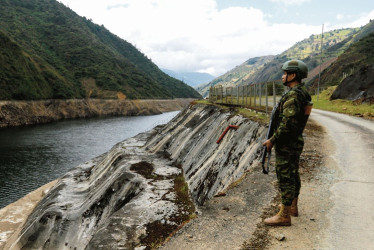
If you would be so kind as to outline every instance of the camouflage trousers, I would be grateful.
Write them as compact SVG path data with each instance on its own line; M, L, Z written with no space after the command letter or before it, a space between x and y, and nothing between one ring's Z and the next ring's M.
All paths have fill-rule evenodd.
M299 172L299 163L301 152L292 152L288 151L276 150L276 173L278 181L279 188L281 193L282 203L286 206L290 206L294 198L298 197L300 192L301 184Z

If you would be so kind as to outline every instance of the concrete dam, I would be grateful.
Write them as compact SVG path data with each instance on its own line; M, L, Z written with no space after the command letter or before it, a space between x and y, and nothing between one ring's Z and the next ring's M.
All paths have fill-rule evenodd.
M181 112L170 122L117 144L110 151L74 168L64 175L37 205L24 224L14 241L6 243L5 248L24 249L146 249L160 247L174 249L173 244L182 247L177 235L183 228L210 215L214 206L218 207L221 201L210 202L223 196L230 197L232 186L238 186L237 191L233 191L231 197L240 197L224 205L233 211L238 210L231 223L235 224L235 229L225 224L220 231L227 230L227 238L223 237L206 244L229 247L239 247L230 245L230 237L237 237L235 230L253 232L265 206L268 206L274 197L274 186L269 182L275 179L265 178L258 165L266 127L245 117L213 105L191 104ZM229 125L236 125L235 129L228 129L219 144L217 140ZM219 207L219 214L223 210Z

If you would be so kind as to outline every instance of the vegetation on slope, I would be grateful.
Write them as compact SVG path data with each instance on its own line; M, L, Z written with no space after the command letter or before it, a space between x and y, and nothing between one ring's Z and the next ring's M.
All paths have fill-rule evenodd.
M109 32L105 27L97 25L86 19L77 15L62 4L54 0L35 0L31 1L15 0L3 0L0 10L0 24L1 38L7 40L6 44L1 43L0 48L2 55L1 64L10 64L12 71L7 73L5 68L1 66L0 75L7 75L0 84L6 88L0 99L9 99L84 98L88 97L107 98L117 98L117 95L131 99L148 98L200 97L196 91L182 82L166 75L152 62L132 45ZM16 49L7 50L11 44ZM24 68L30 69L26 74ZM31 61L25 64L24 60Z
M209 88L213 86L220 85L224 86L224 87L241 85L248 84L248 79L255 73L262 70L265 64L273 60L274 56L264 56L262 57L257 57L248 59L248 60L221 76L216 78L207 84L198 86L196 89L201 95L206 96L208 95Z
M335 90L337 86L332 86L321 92L319 96L312 96L313 108L319 109L351 115L362 117L369 119L374 119L374 106L367 103L363 103L359 104L357 102L353 102L348 100L339 99L335 100L330 100L331 96Z
M280 67L285 61L293 59L299 59L304 61L307 65L310 72L320 64L321 50L321 35L311 35L310 37L299 42L287 50L277 56L265 66L263 71L255 73L248 83L255 82L263 82L277 80L281 79L281 74ZM353 35L357 33L359 29L340 29L324 33L323 38L323 61L331 61L331 59L335 58L342 53L349 46L349 42ZM308 81L312 77L309 77Z
M35 99L39 97L45 98L53 94L53 90L45 78L45 75L52 75L54 74L47 69L41 69L32 57L22 50L22 48L12 41L4 33L0 31L0 90L1 88L0 99ZM68 84L65 88L66 92L71 91L70 87ZM58 83L65 84L62 81ZM9 84L11 82L14 84Z
M331 97L333 99L347 99L358 102L367 102L374 103L374 34L373 32L352 45L328 68L323 71L321 75L321 81L324 86L334 86L338 85L337 89L334 92ZM317 80L314 83L315 86L317 84Z
M308 38L301 41L282 53L276 56L272 56L255 58L250 59L241 65L231 70L222 76L215 79L206 85L197 89L201 95L205 95L210 86L214 86L218 84L225 86L247 85L252 83L272 81L281 79L282 72L280 70L281 65L286 61L292 59L300 59L305 61L309 68L311 73L307 81L314 78L317 74L311 70L320 65L321 41L321 34L317 35L312 35ZM324 33L323 40L323 52L324 68L328 66L351 44L355 34L361 29L357 28L353 29L349 28L345 29L336 30ZM242 66L250 63L248 62L255 62L255 67L248 68Z

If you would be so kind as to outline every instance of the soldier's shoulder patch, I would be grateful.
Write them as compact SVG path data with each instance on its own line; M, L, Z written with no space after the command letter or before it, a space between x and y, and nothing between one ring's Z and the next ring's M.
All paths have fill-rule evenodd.
M288 108L284 109L283 114L285 117L292 117L296 115L297 114L297 110L295 108L291 107L286 107Z
M283 106L283 115L286 117L291 117L296 115L298 111L297 104L297 97L291 96L290 97L289 96Z

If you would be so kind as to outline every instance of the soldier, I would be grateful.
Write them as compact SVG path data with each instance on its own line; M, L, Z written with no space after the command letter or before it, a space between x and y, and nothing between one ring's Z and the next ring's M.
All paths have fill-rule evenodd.
M272 217L264 220L265 225L278 226L291 226L291 219L290 215L294 216L298 216L298 212L297 203L301 185L299 173L299 159L303 148L304 142L302 135L304 129L311 110L311 98L301 81L302 79L307 77L308 69L305 63L299 60L291 60L284 63L282 67L283 72L282 79L283 84L291 89L281 98L281 99L273 118L275 123L275 128L273 136L262 144L269 150L274 146L276 155L276 172L282 200L279 213Z

